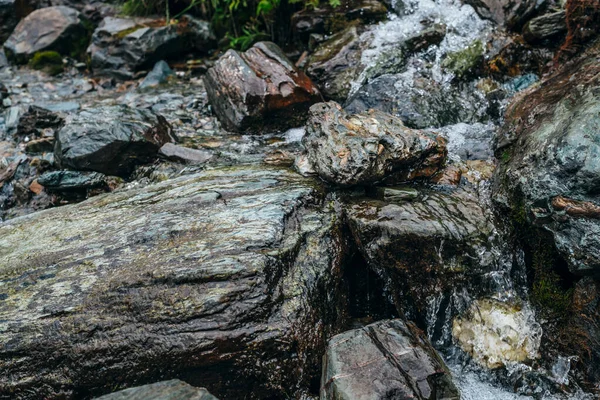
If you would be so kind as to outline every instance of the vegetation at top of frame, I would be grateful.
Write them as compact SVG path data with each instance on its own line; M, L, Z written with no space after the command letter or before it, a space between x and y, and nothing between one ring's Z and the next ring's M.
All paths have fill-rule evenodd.
M122 12L127 15L137 16L164 15L166 21L171 22L187 12L211 21L214 30L222 39L221 44L225 47L229 47L244 51L257 41L266 40L277 41L278 37L277 30L279 21L289 20L291 12L304 8L317 8L323 1L334 7L340 6L340 0L126 0L122 6Z

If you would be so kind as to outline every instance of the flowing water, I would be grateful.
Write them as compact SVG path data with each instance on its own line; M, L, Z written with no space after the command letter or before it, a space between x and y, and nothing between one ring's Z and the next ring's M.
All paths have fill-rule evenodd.
M558 358L551 370L535 369L523 363L511 361L515 356L503 341L513 340L526 359L537 358L543 330L533 309L528 301L524 255L522 251L511 245L506 233L497 227L489 239L490 246L479 253L479 262L484 272L478 287L462 287L449 294L443 294L430 298L427 316L427 334L446 361L465 400L555 399L593 399L569 382L570 359L568 354ZM488 43L496 33L491 22L480 19L471 6L464 5L458 0L407 0L399 15L392 14L388 21L382 22L363 33L361 39L370 44L362 54L362 71L352 84L350 99L362 90L364 96L381 96L368 86L377 76L373 72L408 40L435 24L444 25L446 34L441 42L402 59L401 67L391 71L383 88L388 98L403 98L397 93L409 91L413 97L429 96L428 88L416 85L416 81L426 78L429 85L439 85L448 93L460 91L467 85L477 86L475 81L457 83L453 73L443 70L443 60L447 54L463 50L477 42ZM433 128L448 138L449 162L458 164L470 159L493 160L492 144L495 131L501 122L500 118L480 118L481 122L466 118L456 120L451 125L423 126ZM539 78L532 73L499 83L507 95L499 106L499 116L510 96L534 83ZM472 115L490 114L491 106L483 92L475 88L473 98L477 101L462 105L473 108ZM483 180L476 186L481 203L493 219L489 182ZM455 316L463 313L473 308L477 322L469 326L456 326ZM453 336L458 327L473 333L464 336L466 345L472 349L473 357L467 356ZM349 111L356 111L350 101Z

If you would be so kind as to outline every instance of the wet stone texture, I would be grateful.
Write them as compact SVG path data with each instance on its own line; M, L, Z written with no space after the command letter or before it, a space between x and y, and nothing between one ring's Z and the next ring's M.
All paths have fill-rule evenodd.
M489 241L493 228L488 215L482 208L475 193L461 188L448 193L399 188L394 191L386 190L389 195L381 200L361 198L350 201L345 208L345 214L357 247L370 267L384 280L399 312L417 320L422 320L426 312L428 298L450 292L468 286L472 294L484 290L483 285L470 285L494 263L489 250Z
M262 133L288 129L302 125L306 120L308 107L322 99L319 91L309 78L292 63L275 44L268 42L259 42L243 54L233 50L227 51L205 75L204 80L210 103L224 128L234 132Z
M373 110L361 114L349 115L335 102L314 104L310 109L306 136L302 139L306 152L297 162L298 169L302 171L313 171L322 179L333 184L346 186L373 183L384 180L393 182L413 180L419 178L427 178L435 174L444 163L447 152L445 139L433 133L406 128L400 119L384 112Z
M217 398L211 395L206 389L193 387L186 383L176 379L173 380L160 382L123 390L118 392L96 398L95 400L217 400Z
M279 398L321 375L318 366L327 338L336 333L344 311L336 304L344 299L338 288L342 248L337 227L339 216L322 204L323 192L317 184L289 171L264 167L240 167L213 170L172 180L156 185L97 196L82 203L48 210L0 224L0 393L23 399L96 396L119 389L176 377L223 398Z
M96 75L110 76L119 79L131 79L141 70L150 70L156 62L174 57L186 52L207 52L214 42L214 37L207 22L194 19L190 16L184 15L177 24L164 25L164 21L148 19L134 19L106 17L93 33L91 43L87 50L90 57L90 65Z
M431 400L436 399L458 400L460 396L459 392L453 384L446 366L421 331L412 324L397 319L382 321L334 336L329 342L324 359L323 373L321 385L321 399L330 400L405 399Z
M496 175L495 197L499 204L509 208L518 223L541 228L551 233L558 252L567 261L570 271L575 274L600 276L600 145L597 132L600 126L600 103L597 97L600 84L597 56L600 46L598 44L574 66L549 78L538 87L527 92L515 99L507 111L507 122L502 130L496 155L502 161Z
M80 170L91 170L111 175L126 175L132 172L133 168L137 165L146 163L155 159L161 146L174 140L171 127L164 117L148 110L133 109L126 106L112 106L84 110L67 118L63 127L58 131L55 149L55 155L58 165Z

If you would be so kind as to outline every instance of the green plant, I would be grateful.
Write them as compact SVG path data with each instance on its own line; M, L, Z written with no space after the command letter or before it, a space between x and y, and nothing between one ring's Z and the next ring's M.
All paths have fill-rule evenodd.
M290 12L288 5L301 5L307 8L318 8L321 0L182 0L125 0L122 6L122 12L127 15L146 16L154 14L165 15L165 24L169 24L188 12L199 15L203 18L210 19L214 31L225 40L221 41L227 47L245 50L257 41L266 40L277 40L276 32L280 24L282 13ZM337 7L341 4L339 0L323 0L332 7Z

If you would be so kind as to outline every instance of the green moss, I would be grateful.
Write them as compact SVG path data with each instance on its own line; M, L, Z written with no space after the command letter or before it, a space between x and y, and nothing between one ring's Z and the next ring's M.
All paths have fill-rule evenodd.
M508 150L504 150L501 155L501 160L503 163L507 163L509 162L511 158L510 153Z
M476 40L463 50L447 54L446 58L442 61L442 67L449 71L454 73L459 78L464 76L473 71L480 62L482 61L484 52L484 47L481 41Z
M35 53L29 62L29 66L34 69L39 70L43 70L47 73L51 75L55 75L63 71L63 58L58 52L54 51L44 51Z
M128 35L142 28L140 25L137 25L132 27L121 31L116 34L115 37L119 39L122 39Z
M532 298L533 301L547 317L561 318L566 316L571 307L573 291L573 288L565 289L561 284L561 277L555 272L557 260L557 256L554 249L549 246L544 244L540 240L534 250L532 264L535 276L533 285Z

